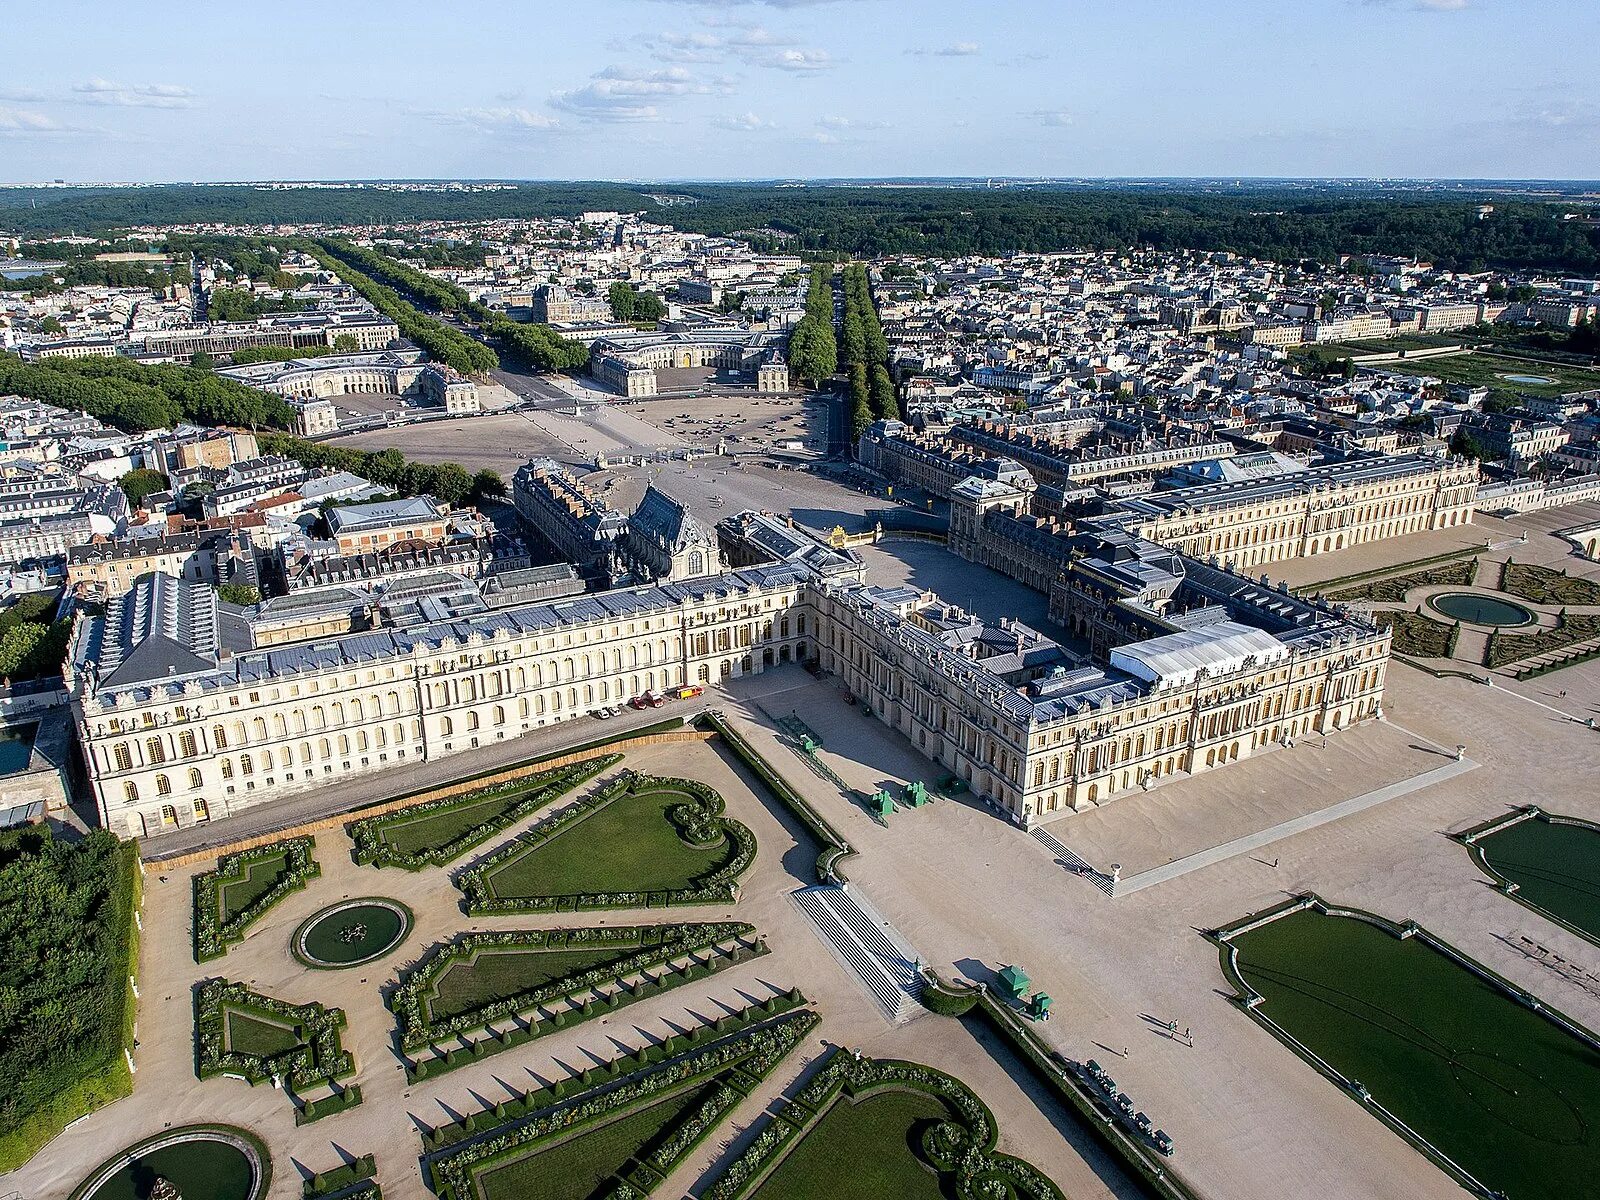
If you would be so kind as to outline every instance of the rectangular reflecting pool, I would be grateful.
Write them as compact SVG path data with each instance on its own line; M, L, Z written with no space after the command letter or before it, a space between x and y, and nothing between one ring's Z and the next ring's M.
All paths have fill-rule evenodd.
M18 773L26 770L31 756L37 725L28 725L19 727L0 729L0 776Z

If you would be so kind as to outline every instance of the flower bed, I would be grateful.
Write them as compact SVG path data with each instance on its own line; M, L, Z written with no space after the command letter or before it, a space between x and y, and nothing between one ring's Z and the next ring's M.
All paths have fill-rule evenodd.
M1376 602L1401 602L1412 589L1427 586L1470 586L1478 569L1476 559L1469 559L1406 574L1373 580L1327 593L1326 599L1337 601L1365 600Z
M749 924L729 922L692 925L628 926L539 931L499 931L468 934L455 943L437 948L402 976L388 1003L396 1016L401 1045L407 1052L433 1051L411 1064L413 1079L436 1074L471 1060L529 1041L554 1029L588 1019L602 1008L609 1011L642 998L709 975L767 949ZM614 962L571 974L437 1020L428 1012L427 998L447 970L487 949L517 948L532 951L562 951L609 947L636 951ZM486 1031L490 1023L516 1017L518 1026L499 1034ZM462 1047L442 1050L438 1043L460 1038ZM632 975L643 977L632 985L618 982ZM552 1009L548 1017L537 1016L540 1008ZM673 960L689 957L691 962L677 965Z
M1528 634L1512 634L1496 631L1490 636L1486 653L1486 664L1492 669L1531 658L1600 636L1600 615L1580 614L1572 615L1564 611L1557 617L1557 627Z
M413 871L449 863L509 826L622 761L622 755L612 754L480 789L461 796L451 796L425 802L400 810L354 821L346 827L354 843L354 859L363 865L396 866ZM389 839L398 827L467 810L497 796L505 797L505 806L489 817L434 844L408 851L394 845Z
M1565 572L1536 565L1506 562L1499 590L1514 596L1537 603L1553 605L1600 605L1600 584L1590 579L1570 576Z
M1020 1200L1064 1200L1057 1186L1032 1165L997 1151L998 1128L989 1108L962 1082L931 1068L910 1062L880 1061L836 1050L775 1118L771 1118L744 1153L729 1163L705 1193L706 1200L742 1200L758 1193L800 1143L816 1133L830 1109L842 1101L857 1102L889 1090L917 1093L936 1101L948 1116L924 1129L915 1155L922 1165L938 1173L941 1189L961 1197L1005 1196ZM826 1191L819 1181L817 1195Z
M195 994L196 1075L201 1079L224 1074L239 1075L252 1085L278 1078L291 1087L303 1088L349 1076L355 1072L353 1057L342 1047L339 1030L345 1025L344 1012L314 1003L298 1006L252 991L240 982L209 978L198 985ZM280 1053L266 1056L231 1050L225 1024L230 1012L291 1029L298 1044Z
M741 823L725 816L725 803L715 789L695 780L651 776L629 771L596 794L579 800L555 817L498 850L456 880L465 894L467 910L471 915L729 903L735 899L738 878L751 866L757 849L754 835ZM693 878L686 886L645 890L574 892L545 895L499 895L494 879L535 854L557 850L556 838L579 839L584 825L613 804L646 796L655 791L683 797L666 812L670 830L638 829L638 838L670 835L694 850L709 850L729 842L732 851L721 864ZM577 844L568 840L559 844L560 848Z
M1454 630L1452 626L1415 613L1400 611L1384 611L1374 614L1378 624L1391 630L1393 650L1397 653L1426 658L1448 658L1454 641Z
M231 946L243 940L248 927L289 894L302 889L321 872L312 854L314 839L305 835L223 856L214 869L195 876L193 883L193 949L196 962L205 962L225 955ZM222 896L225 889L244 882L252 867L260 867L275 858L283 859L283 868L273 885L242 908L224 916Z
M458 1149L435 1154L427 1159L434 1189L442 1200L473 1200L490 1192L478 1179L490 1171L562 1148L581 1159L583 1137L695 1089L690 1107L647 1132L610 1183L610 1196L646 1196L724 1121L729 1111L758 1085L820 1021L809 1009L771 1018L804 1002L796 992L633 1054L449 1126L437 1128L423 1139L431 1146L445 1145L487 1128L488 1136L476 1136Z

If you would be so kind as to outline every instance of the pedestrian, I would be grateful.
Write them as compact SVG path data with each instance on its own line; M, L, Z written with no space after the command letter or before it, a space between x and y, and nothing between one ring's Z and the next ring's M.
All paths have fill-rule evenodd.
M1129 1048L1125 1047L1122 1053L1122 1055L1125 1059L1129 1057Z

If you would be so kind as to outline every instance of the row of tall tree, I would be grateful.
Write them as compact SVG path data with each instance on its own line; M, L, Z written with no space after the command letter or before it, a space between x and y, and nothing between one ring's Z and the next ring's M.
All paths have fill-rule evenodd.
M900 413L893 381L887 370L888 346L873 299L866 265L858 263L845 265L841 273L842 305L839 343L849 376L851 408L852 440L859 438L874 419L899 420Z
M613 318L618 321L648 323L659 322L666 314L667 308L661 297L652 292L642 292L625 281L619 280L612 283L608 291L608 300Z
M396 289L403 288L414 299L445 312L458 312L472 302L463 291L368 249L332 238L307 243L307 252L351 286L384 315L394 320L401 334L425 350L430 356L463 374L480 375L500 365L496 352L472 337L417 308Z
M397 448L371 451L314 442L282 435L270 435L259 439L263 453L289 457L312 469L328 468L348 471L401 495L431 495L453 506L502 499L506 491L504 482L495 471L485 468L473 474L457 463L422 463L407 459Z
M83 412L127 432L172 427L184 421L202 425L292 429L295 415L293 408L279 397L218 376L209 370L171 364L145 365L124 357L71 360L53 358L26 365L15 355L0 354L0 395L15 395Z
M826 265L818 264L812 267L807 297L805 314L792 330L788 345L789 364L793 373L813 384L834 374L838 368L838 351L833 322L833 304L831 271Z

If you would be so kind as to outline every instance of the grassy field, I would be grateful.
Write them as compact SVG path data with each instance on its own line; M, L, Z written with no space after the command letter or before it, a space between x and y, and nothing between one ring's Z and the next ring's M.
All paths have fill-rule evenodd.
M1600 388L1600 372L1542 362L1533 362L1481 353L1467 354L1377 364L1381 369L1414 376L1432 376L1450 384L1460 384L1542 396L1556 396L1567 392ZM1505 379L1506 375L1538 376L1555 380L1550 383L1524 383Z
M1491 1189L1517 1200L1592 1193L1596 1150L1600 1148L1600 1053L1418 938L1402 939L1364 920L1324 915L1309 909L1292 913L1234 938L1240 973L1266 999L1256 1012L1277 1024L1344 1076L1367 1087L1375 1100Z
M252 1014L230 1009L225 1012L224 1025L227 1049L235 1052L265 1058L270 1058L287 1052L302 1044L302 1040L291 1027Z
M502 815L515 807L524 793L518 792L485 796L479 800L409 818L402 814L385 822L381 838L402 854L415 854L447 845L456 838Z
M682 841L667 816L668 809L686 799L683 794L666 788L624 795L522 855L511 858L484 876L490 893L497 897L540 897L587 893L654 891L686 888L701 876L716 871L732 859L736 849L730 840L708 849L699 849Z
M534 1144L528 1154L479 1173L475 1181L484 1200L585 1200L609 1192L604 1186L651 1149L685 1115L693 1111L709 1093L710 1085L689 1086L651 1105L556 1144Z
M1583 931L1590 938L1600 943L1600 831L1586 826L1557 823L1535 818L1518 822L1479 838L1477 844L1487 862L1496 872L1518 885L1520 899Z
M287 869L287 857L282 853L245 863L242 878L220 886L218 894L219 918L225 923L254 903L274 886Z
M458 960L443 971L426 1001L426 1017L431 1021L442 1020L592 968L620 961L637 952L638 946L632 942L588 949L548 949L529 947L483 950L472 960Z
M916 1147L925 1123L948 1116L942 1103L926 1094L907 1091L886 1091L854 1103L841 1097L779 1164L757 1191L753 1200L877 1200L889 1196L901 1200L943 1200L938 1174L920 1158Z

